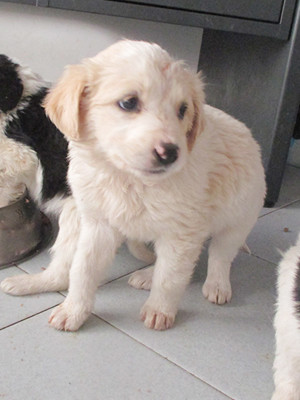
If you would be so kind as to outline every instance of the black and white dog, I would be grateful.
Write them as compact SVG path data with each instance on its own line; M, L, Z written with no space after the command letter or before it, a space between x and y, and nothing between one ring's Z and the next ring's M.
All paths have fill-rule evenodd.
M22 66L12 60L5 55L0 55L0 158L1 162L0 171L0 208L15 200L24 189L25 184L30 195L43 211L59 214L65 199L69 194L66 176L68 167L67 153L68 145L64 136L47 117L42 106L43 100L48 91L47 85L39 76L31 71L28 67Z
M276 331L276 355L274 363L274 371L275 391L272 400L300 400L300 234L296 245L290 248L284 255L278 270L278 295L277 310L274 324Z

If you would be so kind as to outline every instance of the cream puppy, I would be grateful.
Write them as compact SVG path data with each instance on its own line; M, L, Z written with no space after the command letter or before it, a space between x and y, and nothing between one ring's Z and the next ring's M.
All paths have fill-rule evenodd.
M276 330L276 355L274 363L274 371L275 391L271 400L300 400L300 234L296 245L290 248L284 255L278 269L278 280L277 285L278 293L277 310L274 322L274 326Z
M14 294L69 288L68 296L62 304L53 310L49 321L56 329L77 330L92 312L95 293L106 269L112 263L117 249L124 240L129 239L135 242L153 242L157 259L154 266L134 273L130 279L130 284L137 288L151 288L150 296L142 308L141 317L146 327L161 330L171 327L174 322L179 302L190 279L204 241L212 236L209 252L208 271L202 294L211 302L222 304L231 300L230 269L231 263L256 221L265 195L265 182L259 147L245 125L219 110L204 104L203 86L200 77L192 72L181 62L173 60L168 53L155 44L135 41L120 41L93 58L84 60L80 65L69 66L56 86L48 95L45 102L46 111L50 118L69 140L70 163L68 177L73 196L65 222L61 222L60 242L64 243L60 251L54 252L54 259L46 271L38 275L8 278L1 284L4 291Z

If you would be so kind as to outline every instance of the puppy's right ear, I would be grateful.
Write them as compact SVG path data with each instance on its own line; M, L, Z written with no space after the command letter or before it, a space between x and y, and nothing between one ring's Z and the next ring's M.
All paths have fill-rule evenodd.
M57 127L68 139L75 140L80 140L82 135L81 127L84 115L84 111L82 102L87 82L86 70L84 65L72 65L66 67L63 75L55 86L47 95L44 100L43 105L47 114L51 120Z

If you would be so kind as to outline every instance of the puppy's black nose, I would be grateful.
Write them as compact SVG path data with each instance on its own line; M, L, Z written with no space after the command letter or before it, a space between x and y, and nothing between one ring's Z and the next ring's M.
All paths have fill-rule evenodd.
M176 144L170 143L164 143L162 142L161 144L154 149L153 153L155 158L160 164L164 165L168 165L173 163L177 160L178 156L179 148Z

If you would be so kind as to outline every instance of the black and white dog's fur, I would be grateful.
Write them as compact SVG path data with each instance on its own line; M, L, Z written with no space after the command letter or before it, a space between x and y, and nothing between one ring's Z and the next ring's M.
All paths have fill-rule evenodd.
M67 152L68 144L63 135L47 117L42 106L42 102L48 91L47 86L40 77L29 69L14 62L5 55L0 55L0 157L1 161L0 174L0 208L15 200L26 185L31 196L44 211L49 211L59 214L65 199L70 194L66 178L68 166Z
M276 355L274 363L274 371L275 391L272 400L300 400L300 234L296 245L290 248L284 255L278 270L278 295L277 310L274 324L276 331Z

